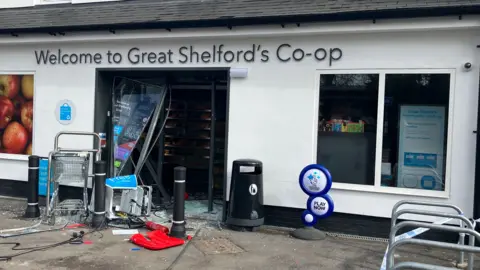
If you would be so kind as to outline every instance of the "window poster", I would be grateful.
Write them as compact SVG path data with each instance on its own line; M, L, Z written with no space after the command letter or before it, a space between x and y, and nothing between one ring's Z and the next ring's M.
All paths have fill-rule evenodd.
M437 190L444 190L444 178L443 171L444 164L445 116L445 107L439 106L417 106L405 105L400 107L398 168L397 187Z
M0 74L0 153L9 154L32 155L33 115L34 83L34 75L30 74Z

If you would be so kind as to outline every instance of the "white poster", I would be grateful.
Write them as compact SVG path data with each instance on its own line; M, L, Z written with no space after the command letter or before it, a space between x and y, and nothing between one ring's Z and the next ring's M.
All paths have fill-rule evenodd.
M444 162L445 120L445 108L438 106L409 106L405 105L400 107L398 168L397 183L397 187L437 190L444 190L443 171Z

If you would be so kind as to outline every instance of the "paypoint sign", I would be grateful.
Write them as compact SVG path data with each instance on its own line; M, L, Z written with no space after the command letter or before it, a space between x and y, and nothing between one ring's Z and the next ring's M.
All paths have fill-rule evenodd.
M290 63L310 61L319 62L326 62L330 67L344 56L341 48L314 47L313 49L307 49L284 43L273 48L269 48L260 44L253 44L241 49L233 49L223 44L214 44L210 48L198 50L192 45L186 45L173 49L171 48L160 51L145 50L140 47L134 47L122 52L111 50L107 50L103 52L69 52L60 48L52 50L48 49L36 50L34 52L36 61L38 65L68 65L123 64L142 65L149 64L153 65L174 64L217 64L269 62L273 59L283 63Z

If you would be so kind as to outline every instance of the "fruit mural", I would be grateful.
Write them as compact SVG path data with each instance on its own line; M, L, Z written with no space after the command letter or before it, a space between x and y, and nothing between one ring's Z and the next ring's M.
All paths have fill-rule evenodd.
M13 75L0 74L0 153L19 154L32 155L33 114L34 80L34 75L25 75L11 74Z

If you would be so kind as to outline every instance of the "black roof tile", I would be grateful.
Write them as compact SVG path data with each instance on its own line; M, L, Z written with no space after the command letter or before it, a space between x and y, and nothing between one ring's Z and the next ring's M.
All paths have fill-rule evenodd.
M76 4L38 5L34 7L10 9L0 9L0 32L9 32L43 30L89 30L115 28L159 28L217 26L224 25L241 25L282 22L326 21L399 17L408 17L454 15L480 13L480 0L332 0L122 0L124 1L86 4Z

